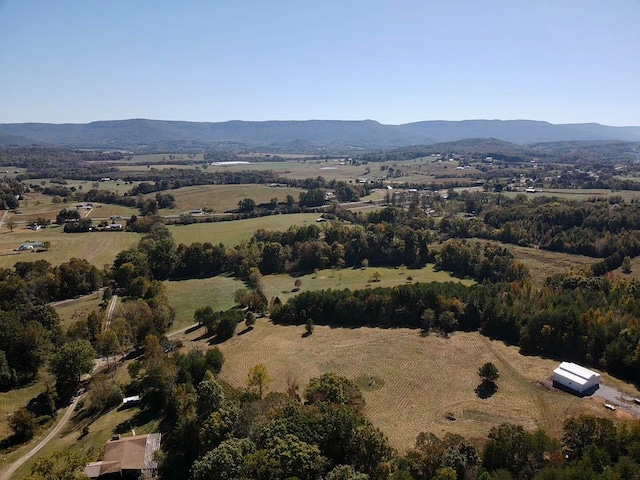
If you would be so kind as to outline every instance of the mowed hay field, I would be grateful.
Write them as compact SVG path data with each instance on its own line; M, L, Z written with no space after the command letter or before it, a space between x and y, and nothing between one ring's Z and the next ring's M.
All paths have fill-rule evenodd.
M174 196L177 209L163 210L162 213L166 215L207 207L218 213L239 208L237 203L246 198L254 200L256 204L267 203L274 197L283 203L288 195L292 195L297 202L302 189L287 187L273 187L262 185L254 185L240 184L238 185L204 185L185 187L164 192ZM146 196L151 198L155 198L155 193Z
M604 409L601 399L576 397L549 387L550 377L558 361L519 355L518 349L486 338L477 333L457 332L447 339L432 335L423 338L418 330L365 328L348 329L317 326L311 336L303 338L304 326L280 326L259 318L255 329L218 345L226 359L220 377L236 388L244 388L250 367L264 362L273 381L270 391L286 391L287 380L295 380L304 388L310 379L326 372L336 372L355 381L362 386L367 405L366 413L375 425L382 429L396 448L403 450L412 446L418 433L426 431L441 435L447 432L460 434L477 443L481 443L492 426L507 422L530 428L542 427L555 436L561 435L562 420L585 412L612 418L616 415ZM493 362L499 370L498 391L493 397L484 400L477 397L474 390L479 382L478 369L484 362ZM190 334L191 339L197 338L203 331L199 330ZM447 420L446 414L452 414L456 420ZM376 384L369 388L371 376ZM203 346L199 341L190 346Z
M176 243L188 245L195 242L209 242L213 244L224 243L228 248L238 244L243 240L249 239L259 228L276 231L285 230L293 225L302 225L314 223L320 214L314 213L275 215L242 220L191 224L193 225L171 225L169 229Z
M32 262L38 260L45 260L53 265L58 265L67 261L74 257L83 259L100 269L106 264L111 264L119 252L137 244L141 238L140 234L128 232L99 232L77 233L64 233L60 227L55 227L34 231L23 229L15 229L14 232L4 231L0 234L0 268L10 268L17 262L21 261ZM49 250L35 253L27 251L18 252L13 250L28 241L50 242Z

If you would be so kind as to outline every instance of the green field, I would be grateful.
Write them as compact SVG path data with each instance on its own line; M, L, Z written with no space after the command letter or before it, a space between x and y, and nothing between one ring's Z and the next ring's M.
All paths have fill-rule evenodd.
M245 287L241 282L226 276L219 276L203 279L192 279L180 281L164 281L167 291L167 296L171 305L176 311L176 318L170 331L179 330L194 323L193 317L196 309L210 305L216 311L230 309L234 304L233 296L236 289Z
M258 204L267 203L273 198L277 198L281 202L285 201L287 195L292 195L297 202L302 189L287 187L272 187L254 184L242 184L238 185L204 185L185 187L165 192L174 196L178 208L160 211L164 215L173 215L183 212L206 207L218 212L222 212L238 208L238 202L246 198L252 199ZM147 196L154 197L155 193Z
M388 287L409 283L408 277L412 277L411 282L453 281L471 285L474 281L457 279L446 272L435 272L431 264L421 269L367 268L363 269L323 270L319 272L298 277L292 277L288 274L268 275L261 278L264 292L268 299L279 297L283 302L300 292L329 289L360 289L380 287ZM234 306L233 296L235 291L246 287L242 282L226 275L202 279L193 279L178 281L165 281L169 303L176 309L176 319L171 330L176 331L193 324L193 314L197 308L210 306L215 310L225 310ZM370 282L373 273L378 271L381 275L380 282ZM295 280L300 280L302 283L299 292L293 292Z
M287 274L272 275L264 276L262 280L265 295L270 299L277 296L284 302L291 297L301 292L331 289L343 289L347 288L352 290L369 288L386 287L418 282L444 282L451 281L471 285L476 283L472 280L455 278L445 271L434 271L433 265L430 264L421 269L383 268L372 267L362 268L347 268L339 270L328 269L305 275L293 277ZM302 282L299 292L292 292L296 279ZM372 277L375 272L381 273L380 282L375 282Z
M629 202L633 199L640 199L640 191L624 190L618 190L614 191L606 189L559 189L541 188L534 193L518 192L501 192L506 196L512 198L520 194L525 195L530 198L541 196L547 196L580 201L598 197L603 197L608 198L614 196L622 197L625 201Z
M182 243L186 245L196 242L209 242L213 244L223 243L228 246L238 245L242 240L249 239L258 229L277 230L284 230L293 225L301 225L314 223L319 214L300 214L274 215L250 219L209 223L201 223L189 225L174 225L168 227L178 245Z

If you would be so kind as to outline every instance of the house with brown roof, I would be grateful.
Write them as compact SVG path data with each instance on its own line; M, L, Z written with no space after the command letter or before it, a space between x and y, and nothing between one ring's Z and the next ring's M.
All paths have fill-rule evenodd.
M148 477L157 475L157 462L154 458L156 452L160 446L161 436L160 432L151 434L112 439L106 443L104 455L101 461L91 463L85 467L85 474L92 479L108 480L115 479L137 479L142 475Z

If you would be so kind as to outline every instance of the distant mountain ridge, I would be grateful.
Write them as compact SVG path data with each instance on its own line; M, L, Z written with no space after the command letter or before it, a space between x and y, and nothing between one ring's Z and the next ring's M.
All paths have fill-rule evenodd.
M492 138L518 144L564 141L618 140L625 141L640 141L640 127L614 127L592 123L584 124L553 124L541 121L519 120L504 120L426 121L397 125L385 125L372 120L354 121L320 120L296 121L231 121L219 123L132 119L128 120L100 121L85 124L54 124L36 123L0 124L0 146L35 146L42 145L78 148L123 149L138 151L153 150L223 148L267 148L299 150L338 149L348 151L395 148L413 145L425 145L474 138Z

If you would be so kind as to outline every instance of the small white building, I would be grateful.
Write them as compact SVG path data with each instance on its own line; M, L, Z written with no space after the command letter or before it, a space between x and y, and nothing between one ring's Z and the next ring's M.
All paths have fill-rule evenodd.
M600 374L594 372L579 365L569 362L562 362L553 372L553 380L554 386L557 386L574 391L579 394L584 394L587 392L599 389Z

